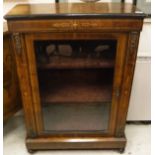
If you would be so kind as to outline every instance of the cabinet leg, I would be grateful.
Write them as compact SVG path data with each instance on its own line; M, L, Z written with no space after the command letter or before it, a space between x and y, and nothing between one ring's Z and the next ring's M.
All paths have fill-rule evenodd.
M119 150L120 154L123 154L125 150L125 148L120 148Z
M29 149L28 148L28 152L31 154L35 153L35 150Z

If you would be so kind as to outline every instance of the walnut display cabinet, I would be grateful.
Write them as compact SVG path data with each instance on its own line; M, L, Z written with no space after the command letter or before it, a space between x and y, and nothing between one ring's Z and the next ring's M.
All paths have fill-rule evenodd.
M28 4L18 5L9 12L5 17L8 22L8 26L9 30L12 35L12 41L17 68L25 116L25 120L27 132L26 143L29 153L36 150L55 149L118 149L123 152L126 144L126 140L124 132L132 82L138 46L139 37L145 15L137 9L132 4L108 3L64 3L60 4Z

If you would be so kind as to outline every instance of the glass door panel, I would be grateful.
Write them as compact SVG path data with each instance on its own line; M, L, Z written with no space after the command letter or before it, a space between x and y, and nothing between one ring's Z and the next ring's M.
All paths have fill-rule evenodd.
M40 93L42 110L43 115L44 127L45 132L55 132L59 133L68 132L79 133L86 132L98 132L96 131L105 132L108 130L111 106L112 102L112 93L113 83L114 67L116 51L117 41L112 39L110 40L66 40L64 41L60 40L56 41L52 40L35 40L34 43L37 65L37 69Z

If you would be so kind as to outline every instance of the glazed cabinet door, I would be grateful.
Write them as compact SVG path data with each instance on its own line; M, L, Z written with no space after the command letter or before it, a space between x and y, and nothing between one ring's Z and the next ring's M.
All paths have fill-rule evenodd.
M16 56L22 92L25 109L25 113L28 135L30 137L46 135L98 135L111 136L115 134L117 117L118 106L120 101L121 85L122 80L128 35L125 33L35 33L33 34L27 34L19 36L19 34L14 36L14 40L20 39L23 47L18 47L16 51Z

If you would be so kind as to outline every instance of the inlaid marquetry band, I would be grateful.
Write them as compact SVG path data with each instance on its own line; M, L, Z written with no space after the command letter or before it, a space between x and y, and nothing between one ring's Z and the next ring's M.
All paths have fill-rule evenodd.
M66 27L73 29L83 28L90 27L95 27L99 26L98 23L94 22L89 21L91 22L86 21L88 22L79 22L75 20L76 21L64 22L56 23L52 24L52 27L57 28L68 28Z

